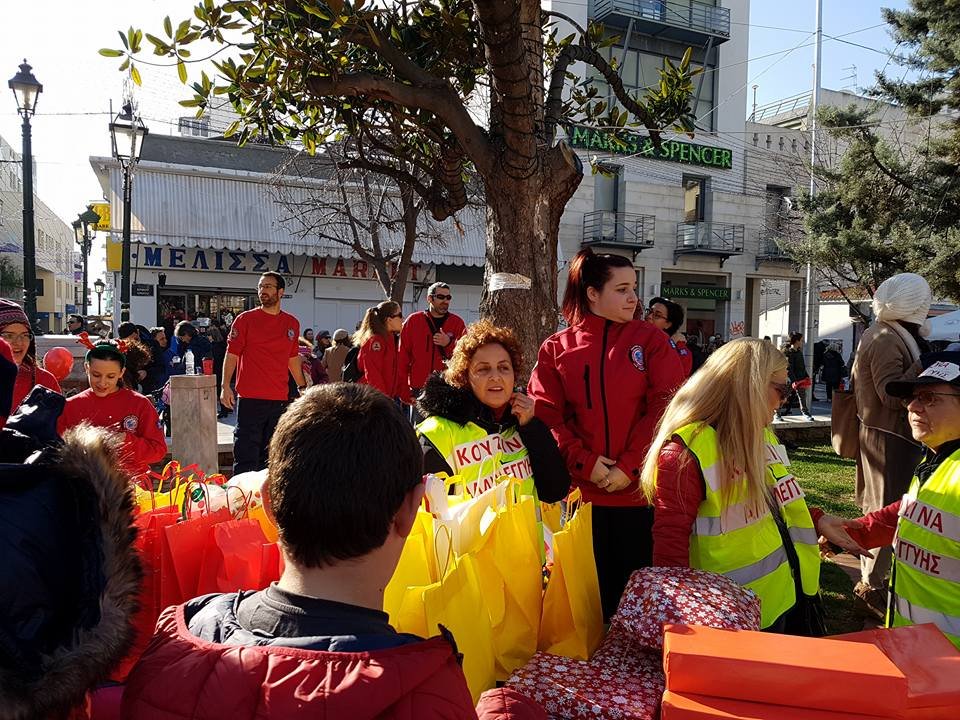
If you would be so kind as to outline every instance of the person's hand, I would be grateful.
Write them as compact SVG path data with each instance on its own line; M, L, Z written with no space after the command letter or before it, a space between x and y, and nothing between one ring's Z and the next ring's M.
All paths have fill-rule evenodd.
M221 391L220 401L222 406L230 410L234 410L234 393L226 384Z
M602 481L605 480L610 471L610 469L615 463L615 461L602 455L597 457L597 460L591 472L590 479L591 482L599 486Z
M608 473L605 479L598 483L598 487L610 493L616 492L625 488L631 483L630 478L621 470L615 466L610 468Z
M681 331L677 331L671 338L676 345L682 342L686 343L687 339L685 334Z
M433 335L433 340L434 344L440 347L446 347L451 341L450 336L442 332L438 332Z
M512 414L516 417L520 426L525 426L534 416L534 400L522 393L514 392L509 401L511 408Z
M832 545L838 547L856 557L872 557L871 553L862 547L850 536L848 529L862 529L862 522L858 520L846 520L836 516L824 514L817 523L817 530L821 536L819 540L821 555L825 557L829 557L835 554L835 549Z

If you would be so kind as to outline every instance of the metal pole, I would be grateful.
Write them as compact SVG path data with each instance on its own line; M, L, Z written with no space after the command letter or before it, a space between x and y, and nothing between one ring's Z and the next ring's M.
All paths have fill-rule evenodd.
M85 317L88 313L88 260L91 247L91 240L89 236L87 228L85 223L84 230L82 253L82 300L81 304L82 308L82 313Z
M33 332L37 334L42 334L37 314L35 238L33 188L32 147L32 131L29 116L25 114L22 125L22 141L23 207L23 273L24 295L24 310L31 323Z
M816 138L817 128L817 113L819 104L821 84L822 30L822 0L815 0L816 8L816 28L814 84L811 100L811 167L809 192L812 199L816 193L816 179L815 175L817 158ZM805 364L812 379L814 374L814 346L817 341L817 326L816 319L818 307L818 296L814 266L808 262L806 270L806 287L807 293L805 315L804 340L804 352ZM814 386L812 383L807 395L807 408L811 410Z
M131 242L130 238L132 174L130 167L124 167L123 200L122 243L121 283L120 302L120 322L130 321L130 286L131 264Z

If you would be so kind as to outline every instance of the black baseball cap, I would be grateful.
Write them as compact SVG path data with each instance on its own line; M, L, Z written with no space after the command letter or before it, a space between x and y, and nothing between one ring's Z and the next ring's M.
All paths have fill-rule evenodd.
M330 338L331 336L330 332L328 330L324 330L317 333L316 337L317 339L321 339Z
M912 396L917 387L939 384L946 384L960 388L960 351L945 351L943 352L931 353L921 356L921 363L924 369L914 381L891 381L886 386L886 394L896 397L903 398Z

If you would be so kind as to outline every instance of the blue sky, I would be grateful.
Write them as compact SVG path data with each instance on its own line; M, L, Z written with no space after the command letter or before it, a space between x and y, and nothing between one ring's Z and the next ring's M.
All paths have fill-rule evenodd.
M812 33L815 29L815 0L755 0L751 3L748 77L748 88L757 83L757 101L759 105L810 90L812 86L814 49ZM875 71L887 65L888 53L896 47L885 25L861 32L849 33L882 23L881 7L900 9L908 7L907 0L823 0L822 87L838 90L848 86L868 87L873 84ZM891 62L887 72L902 74ZM857 82L852 79L852 65L856 66ZM779 52L804 44L789 54ZM752 98L748 91L748 114ZM826 36L843 36L837 41Z

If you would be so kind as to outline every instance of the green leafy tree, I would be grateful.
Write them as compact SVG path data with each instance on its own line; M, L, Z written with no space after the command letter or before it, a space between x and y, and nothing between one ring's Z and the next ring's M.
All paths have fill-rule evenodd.
M206 0L195 5L194 16L176 24L167 18L157 36L133 29L121 34L123 48L101 50L101 54L122 58L121 67L138 82L144 40L159 57L174 62L184 83L194 44L210 41L216 54L214 78L201 71L186 105L204 109L214 96L226 95L240 119L229 129L242 142L257 138L279 143L298 143L311 152L328 140L349 136L356 151L344 166L370 170L408 183L424 201L427 211L439 222L466 206L469 175L475 172L487 207L486 275L509 272L531 279L531 289L484 292L482 311L495 322L514 327L531 355L541 340L556 328L557 244L560 217L583 177L582 165L565 144L557 142L557 128L570 122L618 127L644 126L657 141L663 127L693 132L691 53L676 68L666 60L661 83L642 97L633 97L599 50L615 41L593 24L561 38L556 21L564 16L542 10L539 0L417 0L371 3L364 0L253 0L230 2ZM609 107L594 87L570 73L575 62L594 66L612 88L620 106ZM412 177L406 166L417 166L425 178Z
M960 8L956 2L913 0L908 10L883 10L900 52L895 63L909 72L878 73L872 96L905 109L915 122L896 134L882 124L875 112L854 108L824 108L818 118L846 149L836 169L817 170L823 185L814 199L806 198L802 204L810 237L796 246L796 258L813 261L836 287L858 287L868 294L888 276L908 270L925 276L937 294L960 300L960 110Z

